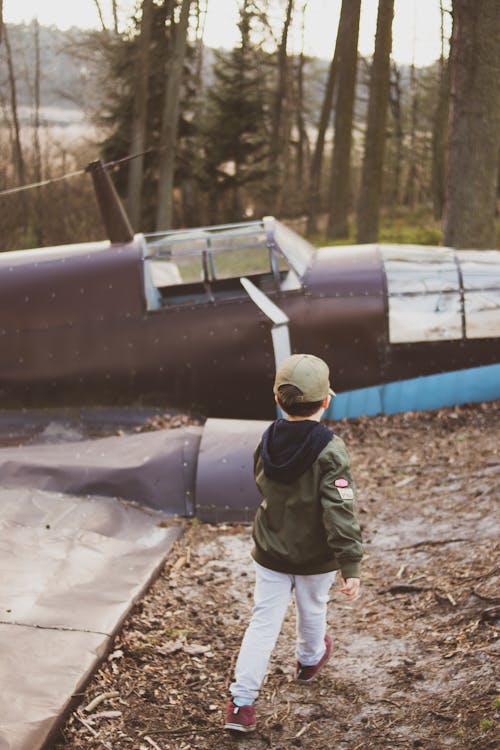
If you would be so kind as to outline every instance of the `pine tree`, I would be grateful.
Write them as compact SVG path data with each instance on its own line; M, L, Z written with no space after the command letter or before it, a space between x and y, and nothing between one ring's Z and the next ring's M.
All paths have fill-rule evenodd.
M158 193L160 138L165 88L165 72L172 47L168 44L172 31L172 17L177 3L163 3L159 5L154 2L149 47L149 63L148 78L144 85L147 89L145 135L142 144L146 152L143 159L141 214L135 229L142 231L155 230ZM101 146L102 157L106 161L120 159L134 152L133 125L137 74L136 63L140 41L140 23L136 20L136 31L128 37L116 39L110 42L109 61L109 86L103 94L106 105L101 121L110 133ZM184 91L176 145L176 170L174 176L175 184L183 177L182 169L195 160L186 157L185 150L191 146L189 139L194 126L183 117L182 112L191 92L188 81ZM129 163L125 162L117 167L112 176L121 198L127 195L130 172ZM188 59L186 65L189 80L190 63ZM193 49L188 49L188 58L193 57Z
M249 0L244 0L240 13L239 27L241 38L240 45L228 53L217 52L215 57L214 82L208 92L204 129L204 179L209 202L209 222L214 223L221 221L236 221L246 217L249 208L245 199L245 188L253 187L253 195L258 197L259 192L258 183L265 177L265 161L267 157L268 128L265 84L266 66L264 55L252 44L251 33L255 12Z

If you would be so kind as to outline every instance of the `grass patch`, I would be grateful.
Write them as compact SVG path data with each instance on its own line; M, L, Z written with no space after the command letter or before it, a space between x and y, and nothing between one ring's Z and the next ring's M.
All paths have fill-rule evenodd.
M442 230L439 222L435 220L431 212L427 209L421 209L414 211L400 209L389 213L383 214L380 221L378 242L385 243L431 245L440 245L442 241ZM336 246L356 243L354 220L350 221L350 231L347 237L332 240L323 233L319 233L309 237L309 241L316 246Z

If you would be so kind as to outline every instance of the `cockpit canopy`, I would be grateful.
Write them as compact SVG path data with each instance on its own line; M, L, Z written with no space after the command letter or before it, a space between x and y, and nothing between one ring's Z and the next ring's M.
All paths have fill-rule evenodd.
M244 290L239 282L241 276L249 277L263 291L279 290L288 291L301 288L301 280L313 260L314 247L293 231L272 217L265 217L262 221L258 221L174 231L145 235L146 245L146 260L154 285L159 291L162 306L200 301L243 294Z

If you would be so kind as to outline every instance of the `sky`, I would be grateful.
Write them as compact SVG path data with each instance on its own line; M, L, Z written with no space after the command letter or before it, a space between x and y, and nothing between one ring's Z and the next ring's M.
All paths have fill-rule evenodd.
M439 0L395 0L395 13L393 25L393 57L397 62L421 66L430 64L440 56L440 23ZM96 28L100 26L95 0L3 0L5 23L29 22L36 16L42 25L54 25L64 29L74 26L85 28ZM305 21L304 47L306 54L328 59L333 54L341 0L308 0ZM237 19L238 0L204 0L209 3L204 38L207 46L232 48L238 40ZM378 1L374 0L362 0L359 46L360 54L371 55L373 51ZM118 0L121 21L125 22L135 4L134 0ZM99 0L106 23L112 26L111 0ZM277 30L282 26L284 14L279 12L279 6L284 7L284 0L274 0L277 9L271 14L277 23ZM291 51L299 51L301 46L301 31L299 23L291 39ZM296 7L301 10L306 0L296 0ZM447 24L447 34L449 35L450 20L448 15Z

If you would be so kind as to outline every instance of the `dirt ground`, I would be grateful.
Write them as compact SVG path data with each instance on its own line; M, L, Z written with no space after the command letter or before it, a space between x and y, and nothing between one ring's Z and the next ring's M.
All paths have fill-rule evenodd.
M211 526L189 521L157 581L129 617L109 654L62 730L56 750L213 750L245 749L368 750L411 748L481 750L497 747L500 691L495 679L500 600L498 585L498 489L500 474L500 402L437 411L341 421L333 427L348 445L357 486L357 510L363 529L366 550L360 599L348 606L333 588L329 610L329 628L334 638L334 655L317 681L306 687L294 683L294 612L289 612L256 707L258 726L253 735L235 736L221 729L232 668L251 609L253 577L249 526Z

